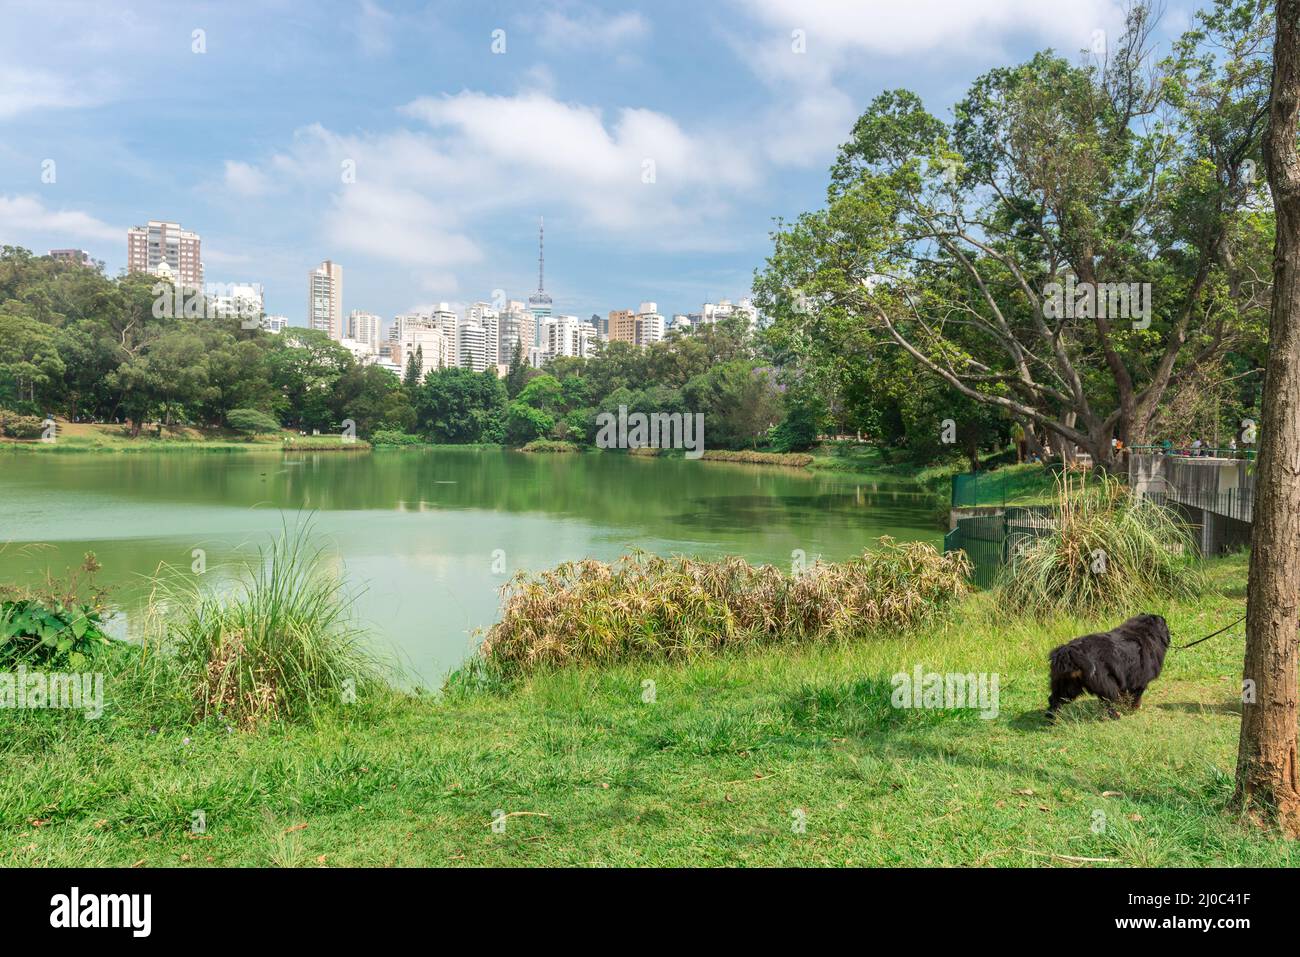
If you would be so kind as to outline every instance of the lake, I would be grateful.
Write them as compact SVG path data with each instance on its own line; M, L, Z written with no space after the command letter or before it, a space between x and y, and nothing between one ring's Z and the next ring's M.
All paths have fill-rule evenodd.
M204 550L207 577L216 587L284 527L308 520L356 598L356 613L373 631L378 645L431 687L462 662L475 645L474 630L492 625L500 607L499 588L518 569L541 570L571 559L613 560L633 546L664 555L679 553L710 557L732 554L789 568L796 549L812 559L842 560L859 553L883 535L940 544L931 501L904 479L614 454L527 454L499 449L439 449L363 453L191 452L24 454L0 451L0 582L30 582L79 565L85 552L94 551L127 623L143 598L146 578L166 564L190 573L195 548Z

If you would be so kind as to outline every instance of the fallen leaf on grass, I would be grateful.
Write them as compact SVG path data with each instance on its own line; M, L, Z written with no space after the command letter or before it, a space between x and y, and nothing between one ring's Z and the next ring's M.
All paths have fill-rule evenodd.
M286 828L283 832L285 834L303 830L307 828L308 824L306 822Z
M1111 791L1103 791L1101 795L1104 798L1121 797L1123 793L1116 791Z

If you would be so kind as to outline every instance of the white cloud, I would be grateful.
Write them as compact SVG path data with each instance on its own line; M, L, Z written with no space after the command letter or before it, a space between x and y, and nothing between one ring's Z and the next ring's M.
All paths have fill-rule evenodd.
M381 56L391 51L392 43L390 34L395 17L372 0L361 0L356 22L356 35L363 53L368 56Z
M298 189L329 199L315 207L319 222L309 224L341 255L349 251L419 270L420 277L438 277L434 295L456 288L454 270L487 259L479 240L492 231L494 219L537 213L567 221L601 239L610 239L649 249L711 249L735 247L737 240L727 227L735 200L760 181L751 143L743 138L689 132L665 114L643 109L622 109L607 117L597 108L564 102L535 90L508 97L472 92L417 99L400 111L422 125L382 134L342 135L317 124L296 131L293 143L258 167L227 160L226 181L255 188ZM645 182L648 161L653 162L654 182Z
M584 224L610 236L637 237L638 242L682 248L708 243L717 213L736 195L756 185L760 176L745 140L718 132L688 132L669 116L651 110L627 108L617 111L609 123L597 108L563 102L540 92L529 92L510 97L466 91L454 96L419 98L403 111L426 122L434 129L445 160L472 189L473 202L488 208L506 207L526 199L536 207L561 205L575 210Z
M772 101L758 126L765 131L762 147L768 159L781 166L817 167L829 162L836 148L849 138L853 122L866 104L853 100L842 88L850 76L876 61L886 60L904 76L917 69L917 58L969 61L975 66L1006 61L1006 44L1018 35L1071 54L1091 45L1094 30L1115 30L1123 15L1115 0L1080 0L1064 5L1032 0L911 0L905 3L879 2L847 3L842 0L733 0L756 21L757 35L726 33L723 40L771 92Z
M454 227L455 220L446 207L413 190L359 181L343 187L337 195L327 222L327 237L337 246L405 265L420 266L455 266L479 261L482 255L477 245L468 237L457 232Z
M739 4L769 28L780 30L788 41L791 31L798 29L806 32L808 58L854 50L889 57L904 57L927 52L948 52L965 55L990 46L999 46L1009 34L1026 33L1054 45L1066 53L1089 47L1093 29L1107 29L1123 19L1121 8L1114 0L1073 0L1069 3L1049 3L1037 0L909 0L905 3L887 2L847 3L842 0L738 0Z
M650 24L639 12L608 14L592 9L580 9L571 14L551 9L539 17L526 19L527 28L535 30L540 45L550 50L569 50L578 48L598 52L612 52L623 45L646 38L650 32Z
M0 120L10 119L22 113L39 110L69 108L89 105L96 102L85 87L43 70L18 68L0 63Z
M58 244L74 240L92 240L125 243L125 228L114 227L85 212L77 210L50 210L34 194L9 196L0 195L0 234L16 242L31 241L30 237L37 237Z
M270 181L267 175L250 164L241 161L225 160L224 179L226 188L238 195L248 197L264 195L270 188Z

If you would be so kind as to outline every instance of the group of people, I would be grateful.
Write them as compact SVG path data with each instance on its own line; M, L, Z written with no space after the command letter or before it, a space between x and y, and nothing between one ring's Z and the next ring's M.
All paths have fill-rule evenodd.
M1228 457L1235 457L1238 448L1235 436L1230 441L1226 449L1220 450L1214 449L1200 438L1192 440L1184 438L1181 444L1177 446L1169 439L1163 440L1158 444L1163 454L1168 455L1196 457L1211 457L1217 452L1226 452Z

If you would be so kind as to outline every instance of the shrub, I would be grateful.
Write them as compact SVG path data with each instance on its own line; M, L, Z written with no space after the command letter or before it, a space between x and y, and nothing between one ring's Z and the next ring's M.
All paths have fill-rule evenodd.
M520 451L532 453L556 453L560 454L581 452L581 448L573 442L544 439L536 439L521 447Z
M370 437L370 441L373 446L413 446L421 444L423 440L418 436L393 430L377 430Z
M281 427L277 419L258 410L242 408L231 410L226 417L227 424L234 430L252 435L273 433L280 431Z
M554 416L545 411L537 409L520 400L509 403L506 424L506 439L512 444L521 446L535 439L549 435L555 424Z
M0 666L11 668L21 663L40 667L77 669L113 641L102 630L105 611L104 593L90 584L88 597L83 595L83 573L92 579L100 566L93 553L87 553L80 570L61 582L50 579L42 590L6 588L0 590Z
M286 531L259 552L258 560L244 570L232 593L219 597L207 594L184 578L160 579L163 640L175 649L183 682L191 694L197 718L216 716L249 728L267 719L300 717L315 706L338 701L350 680L357 691L378 679L379 668L363 646L364 633L351 622L351 602L340 579L310 544L306 528Z
M0 433L10 438L23 439L31 439L40 438L44 431L44 421L40 417L20 414L0 409Z
M1072 479L1067 472L1058 481L1055 527L1045 536L1030 540L1018 548L1000 577L999 586L1006 606L1042 615L1058 612L1085 614L1116 610L1130 615L1147 609L1151 602L1195 594L1203 584L1194 559L1196 546L1175 512L1142 498L1132 496L1118 480L1104 477L1090 484L1086 476Z
M773 566L753 566L737 556L710 562L680 556L666 559L635 551L612 565L592 560L570 562L533 576L522 572L503 588L504 606L502 620L490 629L479 652L488 673L506 678L542 667L576 663L691 658L734 647L857 636L870 629L907 627L921 622L967 590L968 563L963 553L943 555L925 543L897 544L885 537L880 548L846 563L816 563L794 575Z

